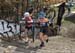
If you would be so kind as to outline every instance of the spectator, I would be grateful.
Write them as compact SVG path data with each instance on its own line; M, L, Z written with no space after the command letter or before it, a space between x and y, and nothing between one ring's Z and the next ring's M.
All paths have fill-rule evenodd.
M58 13L57 24L59 26L59 30L60 29L62 18L65 12L65 2L64 2L60 4L58 8L59 8L58 11Z

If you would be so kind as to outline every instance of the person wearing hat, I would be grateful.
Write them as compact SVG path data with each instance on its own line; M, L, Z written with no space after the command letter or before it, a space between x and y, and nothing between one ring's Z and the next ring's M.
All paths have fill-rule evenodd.
M41 43L40 46L41 47L45 46L44 45L44 41L48 42L48 37L46 33L47 33L48 25L47 27L48 19L49 18L45 18L45 14L42 12L40 12L38 16L38 22L40 26L40 31L39 35Z

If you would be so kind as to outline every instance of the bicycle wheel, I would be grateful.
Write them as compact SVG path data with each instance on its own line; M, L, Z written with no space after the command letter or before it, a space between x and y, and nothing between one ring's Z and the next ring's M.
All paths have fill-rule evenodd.
M56 12L53 8L49 10L48 15L49 19L52 18L56 17Z

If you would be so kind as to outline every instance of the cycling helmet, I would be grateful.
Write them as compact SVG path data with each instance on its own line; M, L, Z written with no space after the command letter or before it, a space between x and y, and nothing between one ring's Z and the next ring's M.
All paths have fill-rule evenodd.
M29 17L30 16L29 12L25 12L24 15L24 17Z
M40 12L38 15L38 18L44 18L46 16L44 12Z

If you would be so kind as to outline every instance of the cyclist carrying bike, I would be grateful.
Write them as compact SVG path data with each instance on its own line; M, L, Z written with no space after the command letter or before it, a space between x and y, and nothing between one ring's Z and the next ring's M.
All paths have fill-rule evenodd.
M45 46L44 45L44 41L48 42L48 35L47 37L48 28L47 24L48 22L48 18L45 18L45 14L42 12L40 12L38 16L38 20L40 27L40 31L39 35L41 43L40 46L41 47Z
M25 12L24 14L24 18L22 19L26 22L26 26L25 29L26 27L25 33L26 31L27 35L25 38L26 38L26 42L28 42L29 38L28 37L28 31L31 30L32 30L32 26L33 20L29 13L30 12Z

